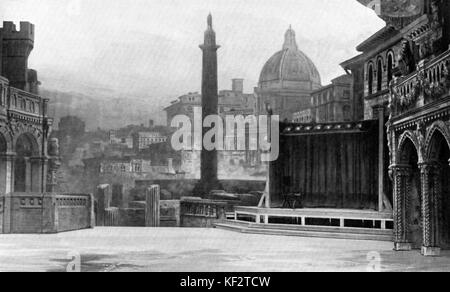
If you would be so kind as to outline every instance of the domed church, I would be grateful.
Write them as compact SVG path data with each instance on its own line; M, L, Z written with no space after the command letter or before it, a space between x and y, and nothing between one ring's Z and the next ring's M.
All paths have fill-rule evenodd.
M258 100L258 109L261 114L266 113L266 105L270 104L274 113L280 115L280 121L292 119L293 113L308 109L311 105L311 92L321 88L321 80L320 75L315 65L307 55L298 49L295 32L292 28L289 28L285 35L285 40L281 51L277 52L267 61L262 70L259 81L259 86L255 89Z

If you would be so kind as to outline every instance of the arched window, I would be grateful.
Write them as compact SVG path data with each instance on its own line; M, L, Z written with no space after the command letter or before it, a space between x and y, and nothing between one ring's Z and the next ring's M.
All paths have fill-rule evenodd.
M373 94L373 66L371 63L368 68L368 91L369 95Z
M388 83L389 85L393 78L393 68L394 64L393 55L390 53L388 56L388 66L387 71Z
M380 58L377 63L377 91L381 91L382 90L383 72L383 66L382 61Z

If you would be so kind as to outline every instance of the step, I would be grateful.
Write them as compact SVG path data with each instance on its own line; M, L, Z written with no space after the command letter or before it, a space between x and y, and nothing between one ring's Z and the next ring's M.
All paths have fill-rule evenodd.
M342 233L363 234L374 235L378 235L393 236L393 230L383 229L358 228L352 228L348 227L342 228L343 227L325 226L305 226L299 225L277 224L250 224L248 228L266 229L285 230L298 231L319 232Z
M393 242L393 236L379 235L362 234L348 233L340 233L320 232L302 231L280 230L272 229L274 230L251 228L253 229L244 229L241 233L260 234L268 235L287 236L309 237L318 238L345 239L354 240L363 240L380 241L384 241Z
M331 232L324 228L314 229L299 229L271 228L259 228L254 224L250 228L250 224L244 224L236 222L228 223L219 223L215 224L215 227L220 229L250 234L259 234L283 236L315 237L316 238L328 238L341 239L362 240L387 241L393 241L393 237L392 233L375 234L347 232L342 228L338 233L335 229Z

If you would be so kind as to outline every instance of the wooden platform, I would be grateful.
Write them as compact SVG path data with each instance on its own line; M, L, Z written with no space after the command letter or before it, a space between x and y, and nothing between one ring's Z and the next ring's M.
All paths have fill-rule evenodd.
M392 213L360 210L334 209L272 209L252 207L235 207L234 219L224 221L215 225L215 227L244 233L309 237L316 237L345 239L366 240L393 241L393 218Z

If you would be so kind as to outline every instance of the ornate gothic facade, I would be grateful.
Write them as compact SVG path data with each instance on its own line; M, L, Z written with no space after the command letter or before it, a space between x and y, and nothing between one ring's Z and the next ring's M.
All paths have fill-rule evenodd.
M450 7L448 1L438 0L423 0L417 10L417 14L405 16L393 14L385 15L383 9L380 16L387 21L387 26L363 44L364 56L369 55L370 48L378 48L378 52L372 52L372 59L365 59L365 65L366 118L372 110L382 108L388 120L385 130L389 147L389 177L392 178L395 250L421 249L423 255L430 256L439 255L441 248L450 248L450 191L449 170L450 148L450 24Z

